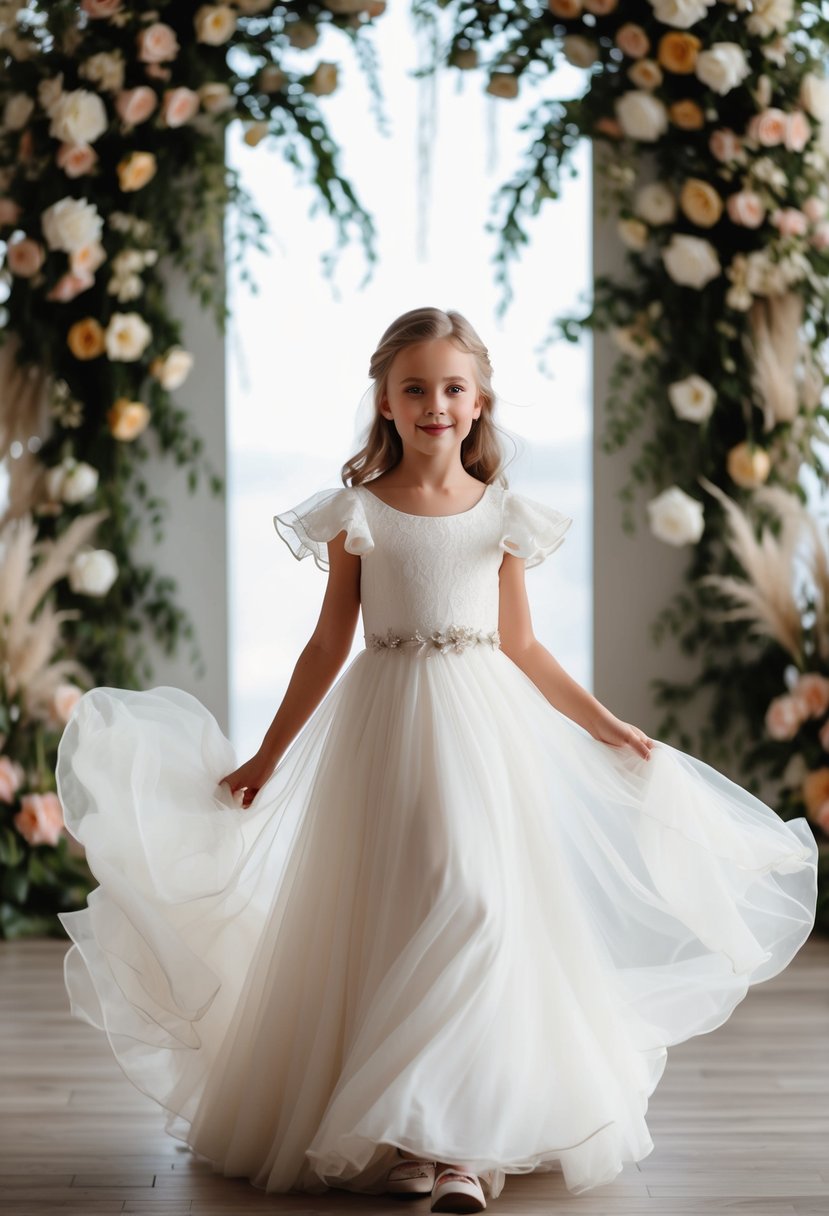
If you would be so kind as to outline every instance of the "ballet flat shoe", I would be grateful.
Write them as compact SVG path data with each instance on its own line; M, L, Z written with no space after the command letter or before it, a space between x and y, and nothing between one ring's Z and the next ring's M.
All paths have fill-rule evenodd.
M471 1213L483 1210L487 1205L477 1174L451 1168L447 1168L438 1173L432 1193L431 1211L438 1212Z
M435 1179L435 1162L418 1161L407 1159L392 1167L387 1176L386 1185L387 1193L403 1197L416 1197L431 1193Z

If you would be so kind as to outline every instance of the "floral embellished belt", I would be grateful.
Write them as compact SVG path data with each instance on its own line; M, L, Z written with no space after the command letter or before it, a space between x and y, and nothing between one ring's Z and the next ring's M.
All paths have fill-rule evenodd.
M442 630L436 630L428 635L416 630L412 635L401 635L390 629L383 634L373 633L365 635L367 647L376 651L405 649L420 653L435 650L445 653L449 651L461 651L472 645L488 644L494 649L500 647L500 638L498 629L489 632L476 630L469 626L451 626Z

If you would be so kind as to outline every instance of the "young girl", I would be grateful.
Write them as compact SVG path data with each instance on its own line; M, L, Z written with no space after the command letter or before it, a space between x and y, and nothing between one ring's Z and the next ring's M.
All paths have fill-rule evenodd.
M781 972L808 936L815 917L817 848L805 818L788 821L714 769L622 721L570 677L534 636L523 576L560 546L572 519L507 487L493 414L492 370L484 344L460 314L421 307L390 325L370 363L376 413L364 447L343 468L344 487L320 490L273 521L297 559L310 555L329 576L319 618L258 753L240 766L210 712L181 689L92 689L81 698L62 738L56 775L66 819L100 882L85 909L60 917L74 942L65 959L72 1012L104 1030L127 1076L169 1111L166 1127L220 1169L271 1191L343 1189L430 1196L432 1211L478 1211L501 1192L507 1173L558 1170L574 1194L602 1185L654 1149L644 1117L671 1045L720 1026L754 984ZM333 684L349 654L360 611L366 645Z

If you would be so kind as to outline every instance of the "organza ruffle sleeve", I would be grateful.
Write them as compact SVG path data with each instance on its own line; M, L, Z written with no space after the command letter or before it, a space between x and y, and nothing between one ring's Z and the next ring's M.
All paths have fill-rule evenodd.
M538 565L561 545L573 519L552 507L528 498L513 491L506 490L502 501L502 524L499 545L502 550L524 559L526 568Z
M293 508L274 515L273 520L277 533L299 561L310 554L319 568L325 570L329 568L327 542L344 530L346 534L345 547L347 552L361 556L372 551L374 546L362 502L355 489L345 487L318 491Z

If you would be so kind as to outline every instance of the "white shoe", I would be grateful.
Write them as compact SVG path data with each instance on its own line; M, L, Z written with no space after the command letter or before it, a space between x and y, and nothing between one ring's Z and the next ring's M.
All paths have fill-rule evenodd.
M431 1193L435 1179L435 1162L405 1160L391 1168L387 1176L387 1193L406 1196L416 1196Z
M483 1210L486 1206L484 1194L476 1174L449 1167L440 1172L437 1176L432 1194L431 1211L438 1212L472 1213Z

